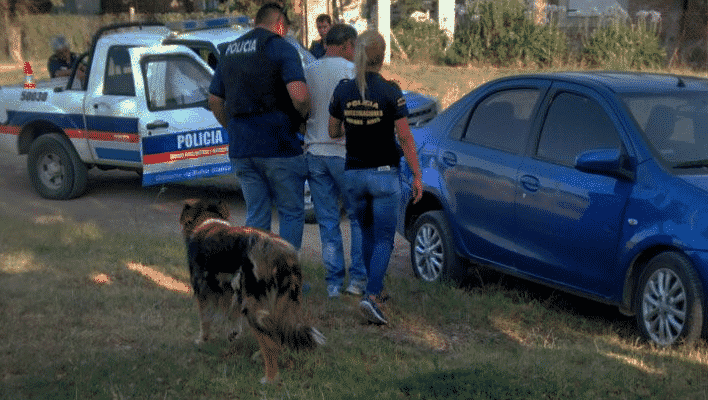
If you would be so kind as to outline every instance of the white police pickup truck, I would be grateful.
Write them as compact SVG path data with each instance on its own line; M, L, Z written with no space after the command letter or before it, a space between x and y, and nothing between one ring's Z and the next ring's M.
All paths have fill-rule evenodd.
M80 80L75 71L71 77L54 79L36 84L36 88L26 89L22 86L0 88L0 150L17 154L26 154L29 176L34 189L43 197L51 199L68 199L80 196L85 191L88 168L135 170L142 174L144 185L218 175L230 171L227 134L207 108L208 89L213 71L192 49L184 46L160 44L171 30L161 25L128 23L101 28L95 35L89 52L81 56L80 62L87 57L86 79Z
M143 186L221 175L230 172L227 134L207 108L208 89L215 66L219 58L219 46L234 40L249 31L250 21L242 16L196 21L182 21L168 25L135 23L113 25L100 29L94 37L91 48L78 62L88 61L85 79L80 80L75 72L70 78L58 78L38 83L35 89L25 89L21 86L0 88L0 150L27 155L28 173L33 186L42 197L53 199L69 199L81 196L86 187L88 168L135 170L143 176ZM412 125L420 125L432 119L438 112L437 100L417 93L405 92ZM296 47L305 65L314 58L290 35L288 40ZM311 215L312 204L306 192L306 207Z
M228 17L200 20L176 21L168 23L167 27L171 30L170 34L164 39L163 44L179 44L187 46L199 54L213 68L217 65L220 55L220 48L227 43L232 41L251 30L251 22L247 17L241 16ZM437 99L418 93L403 90L409 112L408 119L411 126L422 126L436 116L440 108ZM288 35L284 37L297 49L304 67L314 60L314 57L292 35Z

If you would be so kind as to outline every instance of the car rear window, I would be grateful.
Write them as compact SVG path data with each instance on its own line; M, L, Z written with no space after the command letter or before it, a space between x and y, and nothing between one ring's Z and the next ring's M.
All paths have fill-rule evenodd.
M472 115L462 140L468 142L487 147L517 154L523 151L529 134L533 110L536 108L540 93L538 89L516 89L497 92L486 98L477 106Z

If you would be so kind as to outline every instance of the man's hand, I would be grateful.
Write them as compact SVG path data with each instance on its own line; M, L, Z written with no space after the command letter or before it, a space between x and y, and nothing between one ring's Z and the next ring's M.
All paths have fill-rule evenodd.
M415 176L414 179L413 184L411 188L411 196L413 199L413 203L416 203L421 200L423 192L423 189L422 180L420 176Z
M219 123L226 129L228 126L228 117L225 108L225 100L210 93L208 103L209 108L212 112Z
M306 120L311 108L310 100L310 96L308 88L305 82L301 81L293 81L286 85L288 92L295 108L303 119Z

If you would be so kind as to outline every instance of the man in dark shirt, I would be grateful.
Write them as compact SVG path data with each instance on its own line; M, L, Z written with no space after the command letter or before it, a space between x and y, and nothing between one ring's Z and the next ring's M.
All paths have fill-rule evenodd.
M70 48L64 36L57 36L53 38L51 43L54 53L48 60L48 70L50 78L66 76L70 76L72 66L78 56L69 50Z
M298 132L310 109L310 98L299 56L295 48L283 38L290 24L282 8L274 2L262 6L255 18L256 27L249 33L222 47L222 57L216 69L210 88L209 106L220 124L228 129L230 148L229 153L235 173L239 179L247 208L246 225L267 230L271 229L271 207L275 204L279 215L279 235L299 249L301 245L304 222L304 181L308 172Z
M313 41L309 49L315 58L320 58L324 56L326 52L325 43L325 39L330 28L331 28L332 22L331 17L326 14L320 14L316 19L316 24L320 39Z

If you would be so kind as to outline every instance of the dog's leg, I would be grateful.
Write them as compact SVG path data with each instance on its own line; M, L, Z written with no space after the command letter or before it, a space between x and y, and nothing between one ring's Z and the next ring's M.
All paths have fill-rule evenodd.
M241 335L243 332L243 323L244 317L240 315L234 315L234 319L236 317L235 326L227 332L227 339L230 341L234 341L238 339Z
M212 307L206 299L201 299L197 298L198 309L200 322L200 333L198 337L194 342L199 345L205 342L209 339L211 324L213 316L213 312Z
M270 383L276 383L279 379L278 366L277 364L280 351L280 345L271 338L255 329L254 330L255 335L259 343L261 349L261 353L264 360L265 368L265 376L259 381L263 384Z

